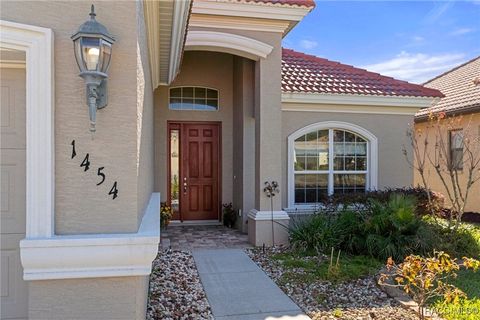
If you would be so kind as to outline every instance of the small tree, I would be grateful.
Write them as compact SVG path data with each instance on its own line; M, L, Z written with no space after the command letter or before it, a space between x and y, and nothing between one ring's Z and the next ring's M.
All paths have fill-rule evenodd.
M451 213L449 217L450 227L458 228L466 207L472 187L480 178L480 139L478 128L472 125L472 117L456 116L447 117L446 112L430 113L424 129L409 128L407 135L413 151L410 155L404 146L403 152L410 166L418 172L424 188L428 190L428 199L432 212L434 208L430 194L431 186L427 175L427 169L431 167L443 186L451 206ZM454 137L455 141L451 141L451 134L454 130L459 132ZM451 143L456 143L459 148L452 152ZM459 177L463 172L464 180Z
M379 281L383 285L393 286L402 288L418 305L418 311L420 319L425 319L425 306L428 301L436 297L443 297L447 303L459 303L461 298L466 298L466 294L453 285L448 283L449 280L455 278L460 267L468 269L472 269L476 272L480 267L480 261L473 259L464 257L462 263L457 263L456 259L451 259L449 255L443 252L434 252L433 257L424 258L420 256L414 255L407 256L402 264L396 265L392 258L388 258L387 265L388 274L382 274ZM387 281L391 279L395 280L392 284Z

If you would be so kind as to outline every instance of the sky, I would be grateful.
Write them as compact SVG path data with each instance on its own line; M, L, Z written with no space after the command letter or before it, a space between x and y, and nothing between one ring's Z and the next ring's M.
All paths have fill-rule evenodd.
M415 83L422 83L460 64L480 55L480 0L457 1L335 1L316 0L316 8L303 19L283 40L283 46L288 48L373 71L399 79Z

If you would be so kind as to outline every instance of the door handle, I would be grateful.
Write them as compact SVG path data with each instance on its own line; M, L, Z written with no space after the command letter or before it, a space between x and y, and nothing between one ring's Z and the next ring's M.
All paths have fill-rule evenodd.
M183 189L184 194L188 193L187 192L187 178L185 177L184 176Z

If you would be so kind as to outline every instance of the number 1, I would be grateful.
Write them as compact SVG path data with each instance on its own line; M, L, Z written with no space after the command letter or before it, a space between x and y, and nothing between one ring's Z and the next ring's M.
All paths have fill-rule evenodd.
M71 144L72 146L72 150L71 159L73 159L76 155L75 144L75 140L72 140Z

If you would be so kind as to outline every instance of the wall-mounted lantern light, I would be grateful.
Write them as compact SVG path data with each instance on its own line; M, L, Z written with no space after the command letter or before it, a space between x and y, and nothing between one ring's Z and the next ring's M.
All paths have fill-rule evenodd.
M74 43L74 48L75 58L79 68L80 72L79 76L84 79L86 86L86 96L90 119L90 131L95 133L96 117L96 110L103 108L107 105L107 74L111 59L112 49L112 44L116 41L108 32L105 26L96 21L95 16L94 7L92 4L91 8L90 19L81 25L78 30L71 38Z

